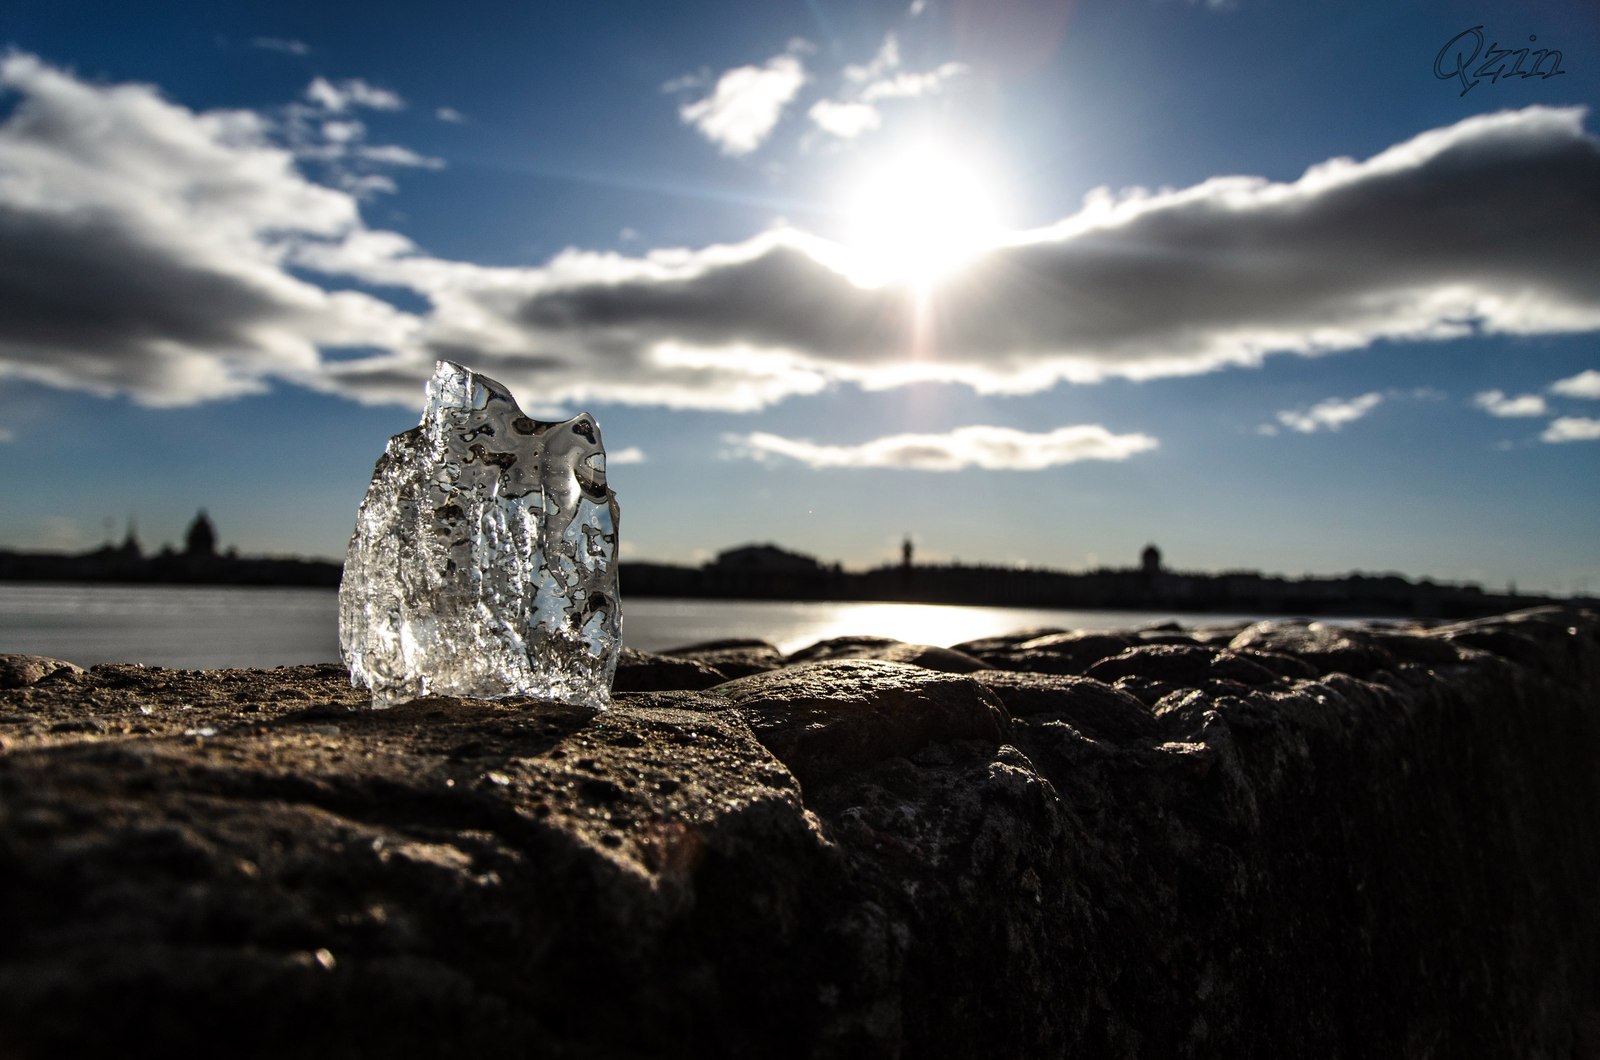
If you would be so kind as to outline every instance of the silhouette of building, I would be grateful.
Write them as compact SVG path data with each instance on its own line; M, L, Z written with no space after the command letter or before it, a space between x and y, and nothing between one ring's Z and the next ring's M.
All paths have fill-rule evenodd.
M700 583L706 595L765 598L812 598L824 593L829 571L814 557L786 550L770 543L746 545L724 551L701 569Z
M142 557L143 551L137 537L136 527L134 519L130 517L128 521L127 528L124 539L117 551L124 559L136 560Z
M192 557L213 556L216 552L216 535L215 530L205 511L201 509L188 528L186 536L185 554Z
M1161 573L1161 552L1154 544L1148 544L1141 554L1141 566L1144 573L1152 577Z
M913 565L914 546L911 538L908 534L904 540L902 546L902 565L904 569L909 571Z
M743 546L723 551L708 566L717 570L762 573L787 573L810 574L820 570L820 563L813 557L786 550L772 544L758 544Z

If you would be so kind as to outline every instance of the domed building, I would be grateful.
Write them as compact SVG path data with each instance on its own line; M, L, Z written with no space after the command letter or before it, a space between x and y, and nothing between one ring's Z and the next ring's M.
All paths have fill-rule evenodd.
M1161 572L1161 552L1153 543L1146 546L1141 555L1141 569L1147 576L1155 576Z
M216 532L204 509L201 509L188 528L186 535L185 554L192 557L207 557L216 555Z

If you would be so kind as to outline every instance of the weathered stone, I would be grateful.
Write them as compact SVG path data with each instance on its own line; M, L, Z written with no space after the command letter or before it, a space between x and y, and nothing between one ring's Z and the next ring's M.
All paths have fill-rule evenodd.
M1136 698L1103 682L1089 678L1064 675L1033 674L999 670L990 670L974 676L976 680L993 691L1013 718L1037 715L1055 715L1065 719L1089 737L1121 743L1155 737L1160 731L1150 710Z
M1255 623L1237 635L1229 644L1233 649L1250 649L1295 655L1324 674L1339 672L1360 676L1394 665L1394 657L1362 631L1313 623L1308 626L1294 625L1281 621Z
M843 652L891 647L902 642L892 638L880 636L855 635L830 638L819 641L791 653L786 660L790 664L826 661L837 657Z
M1113 688L1090 678L982 670L966 676L865 659L789 666L704 689L619 693L606 713L537 700L425 699L373 714L338 666L198 672L109 665L0 692L0 1054L8 1057L493 1055L571 1057L1059 1057L1600 1056L1600 773L1600 619L1566 610L1425 631L1373 631L1386 665L1310 679L1297 655L1146 644L1130 654L1167 668L1165 679L1129 672Z
M1280 652L1246 648L1229 649L1221 654L1230 658L1244 660L1274 676L1286 680L1311 680L1320 675L1316 667L1296 656ZM1225 647L1226 642L1214 646ZM1251 681L1246 683L1259 683Z
M1189 683L1204 681L1212 673L1212 664L1217 652L1213 649L1196 646L1146 645L1127 649L1116 655L1099 660L1088 668L1087 675L1101 681L1112 682L1121 677L1138 677L1154 680Z
M1267 653L1239 652L1186 644L1152 644L1134 648L1094 663L1087 675L1099 681L1115 682L1120 677L1140 677L1149 681L1164 681L1173 684L1198 684L1215 679L1249 685L1272 684L1285 666L1270 669L1255 657Z
M983 655L984 660L999 668L1033 672L1081 675L1096 662L1117 654L1139 642L1133 634L1086 632L1069 632L1050 635L1022 642L1010 648Z
M928 645L907 643L887 638L869 637L841 637L819 642L792 655L789 661L795 663L851 659L862 659L901 663L949 673L968 673L991 668L989 664L959 650Z
M995 694L970 679L897 663L861 659L796 665L776 672L743 678L721 686L716 690L731 699L758 738L809 788L892 757L910 755L933 741L976 740L998 743L1006 737L1009 719Z
M0 655L0 689L18 688L33 684L46 677L58 674L77 675L83 672L81 668L69 662L49 657L23 654L6 653Z
M991 653L1009 650L1024 642L1066 632L1058 627L1036 627L998 636L981 638L953 645L953 649L981 658Z
M674 657L626 648L620 654L612 689L616 692L670 691L677 690L703 690L724 682L729 677L724 672L696 659Z
M771 643L753 639L726 639L677 648L663 653L670 656L689 659L706 664L731 679L781 668L785 663L784 656Z
M1557 608L1535 608L1500 616L1478 619L1438 628L1429 632L1452 647L1465 647L1491 653L1531 667L1564 665L1568 660L1567 639L1558 634L1571 626L1570 613Z

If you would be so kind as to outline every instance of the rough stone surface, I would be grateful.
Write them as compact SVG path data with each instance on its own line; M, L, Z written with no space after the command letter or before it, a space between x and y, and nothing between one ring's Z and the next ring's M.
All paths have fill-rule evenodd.
M620 655L612 690L637 692L683 690L703 690L724 682L730 676L725 671L694 658L683 658L625 648Z
M537 700L424 699L374 714L338 665L205 672L0 661L0 860L0 1056L932 1057L1589 1058L1600 1048L1600 621L1591 613L1547 609L1433 629L1347 630L1275 624L1187 637L1182 631L988 638L962 650L999 668L960 674L878 658L820 658L777 667L759 642L626 656L618 674L651 689L618 693L605 713ZM722 682L738 659L764 668Z
M0 688L6 689L23 687L34 683L45 677L59 673L77 675L82 673L81 668L71 663L48 657L4 652L0 657Z
M974 654L996 668L1031 672L1082 675L1094 663L1117 654L1141 642L1137 634L1073 631L1032 638L1007 644L974 646Z
M781 668L785 663L784 657L776 647L765 641L753 639L728 639L687 646L669 651L667 655L694 660L712 667L730 679Z
M1317 623L1301 626L1278 621L1269 621L1250 626L1235 636L1229 645L1236 649L1253 649L1295 655L1324 674L1338 672L1362 676L1392 665L1396 661L1375 637L1366 632L1342 627L1330 627Z
M857 636L833 638L816 643L793 654L788 661L794 663L849 659L863 659L902 663L950 673L967 673L991 668L989 664L960 650L920 644L910 644L886 638Z

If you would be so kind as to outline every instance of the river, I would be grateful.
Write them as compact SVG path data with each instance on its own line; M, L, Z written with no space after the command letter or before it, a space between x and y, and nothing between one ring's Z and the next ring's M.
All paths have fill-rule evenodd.
M331 589L204 586L0 583L0 651L47 655L83 665L115 661L185 668L254 667L338 661L337 594ZM910 642L944 645L1041 626L1101 630L1134 627L1171 619L1190 624L1254 620L1260 615L1189 615L1149 612L1033 609L863 602L805 602L638 598L624 601L624 642L630 647L653 651L726 637L760 637L789 652L824 638L851 634L889 636Z

